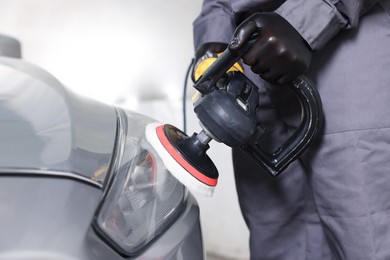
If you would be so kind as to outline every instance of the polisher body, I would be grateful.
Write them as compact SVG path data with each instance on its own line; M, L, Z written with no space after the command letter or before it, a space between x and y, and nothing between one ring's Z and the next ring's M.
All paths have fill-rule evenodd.
M160 155L168 170L192 191L211 196L217 183L218 177L218 172L214 164L206 154L209 147L208 143L214 139L231 147L240 147L257 163L273 176L280 174L288 165L302 154L313 141L321 126L323 117L320 97L313 83L303 75L294 80L290 85L301 103L302 113L302 120L300 126L292 136L279 148L272 152L263 150L259 141L265 130L257 119L256 115L259 99L257 88L249 79L239 72L226 72L240 58L243 53L234 53L227 48L193 86L200 92L200 97L194 101L194 109L203 130L199 134L195 133L190 137L178 129L170 125L150 125L146 134L148 140ZM251 45L256 41L255 37L250 41Z

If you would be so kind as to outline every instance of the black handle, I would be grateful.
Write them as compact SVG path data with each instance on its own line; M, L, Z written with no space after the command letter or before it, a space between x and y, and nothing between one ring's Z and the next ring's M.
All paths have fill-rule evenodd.
M290 163L298 158L307 148L313 141L316 135L321 128L323 118L322 103L318 92L313 82L310 81L306 76L302 75L293 81L290 85L299 99L302 107L302 119L299 127L296 131L281 147L271 154L263 150L257 142L240 147L246 152L271 175L275 176L282 172Z

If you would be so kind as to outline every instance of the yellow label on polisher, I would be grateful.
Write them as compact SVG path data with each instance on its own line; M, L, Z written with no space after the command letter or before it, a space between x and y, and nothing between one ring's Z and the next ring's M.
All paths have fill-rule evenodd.
M213 57L212 57L205 59L199 63L195 69L195 71L194 75L195 81L199 79L202 74L214 63L217 58ZM244 72L242 66L237 62L226 72L237 71ZM218 53L218 56L222 55L220 54L222 53Z

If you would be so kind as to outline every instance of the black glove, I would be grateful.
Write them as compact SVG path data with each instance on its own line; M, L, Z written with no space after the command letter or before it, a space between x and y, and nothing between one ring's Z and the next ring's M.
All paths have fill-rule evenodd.
M233 35L232 40L228 47L232 51L242 48L254 33L259 33L258 40L247 53L242 56L243 62L251 67L252 71L271 83L282 84L287 84L306 71L310 64L312 52L310 48L306 42L290 23L278 14L269 12L271 13L257 13L251 16L238 26Z

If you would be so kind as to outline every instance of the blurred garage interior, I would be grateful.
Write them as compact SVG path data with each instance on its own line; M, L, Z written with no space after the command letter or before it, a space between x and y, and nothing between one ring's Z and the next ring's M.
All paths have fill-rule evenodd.
M188 87L186 101L187 133L198 132L200 128L192 110L191 97L193 93L190 79L185 80L185 74L193 56L192 31L192 22L201 9L201 0L36 0L2 0L0 11L0 33L15 37L21 41L23 59L44 68L69 88L81 95L92 97L105 103L119 105L150 116L162 122L173 124L183 129L183 113L182 104L183 86L186 80ZM248 245L249 234L240 212L234 184L232 168L230 160L230 150L224 145L213 142L208 153L220 171L219 183L212 198L196 196L200 205L202 226L205 246L209 260L228 259L242 260L249 259Z

